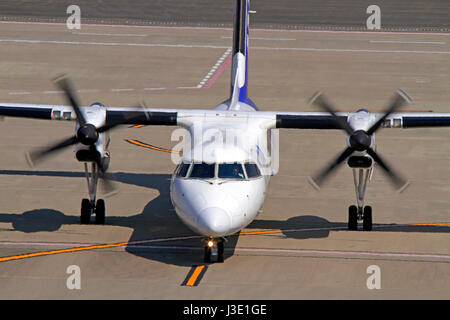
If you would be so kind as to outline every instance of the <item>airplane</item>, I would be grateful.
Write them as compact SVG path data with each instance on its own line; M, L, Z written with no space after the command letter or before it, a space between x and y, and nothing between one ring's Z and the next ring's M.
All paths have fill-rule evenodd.
M363 221L363 230L368 231L372 230L372 207L364 205L366 186L372 175L375 166L379 166L399 192L406 188L409 182L391 168L376 151L375 132L381 128L450 127L450 113L415 112L414 114L396 111L412 101L403 90L397 90L383 112L371 113L365 109L360 109L355 112L336 112L334 107L322 93L315 93L309 102L322 110L317 112L260 111L248 95L248 53L250 0L236 0L233 28L231 86L229 98L212 109L174 109L138 107L112 107L97 103L81 107L70 80L66 77L59 77L54 81L64 92L69 105L51 105L0 103L0 116L55 120L75 120L75 135L59 141L51 146L30 152L28 156L29 162L35 164L70 146L75 146L76 159L84 165L87 181L89 198L82 199L80 219L81 224L90 224L91 215L95 215L95 224L105 224L105 201L97 198L97 185L100 180L110 189L112 179L107 171L110 160L109 146L110 140L109 131L120 125L176 126L185 130L190 141L184 146L171 179L170 188L171 201L177 215L192 230L204 238L204 262L212 262L213 258L218 262L224 262L224 242L227 236L235 234L251 223L259 213L264 201L270 177L277 173L278 129L325 130L343 130L346 136L346 149L321 170L308 179L315 188L320 188L335 169L344 163L353 170L357 204L348 208L348 230L358 230L358 221Z

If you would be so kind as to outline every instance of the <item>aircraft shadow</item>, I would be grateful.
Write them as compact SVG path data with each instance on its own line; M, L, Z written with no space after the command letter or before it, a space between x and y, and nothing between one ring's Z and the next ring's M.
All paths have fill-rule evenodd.
M183 266L203 263L203 247L202 238L194 233L183 224L176 214L170 200L169 188L171 174L150 174L115 172L111 177L116 181L127 184L158 190L160 194L146 205L141 212L131 216L107 216L105 224L109 225L125 227L133 229L126 251L140 257L169 264ZM331 222L321 217L310 215L294 216L286 220L270 220L256 219L246 228L261 230L280 230L285 237L296 239L327 238L331 231L342 231L347 229L347 224L342 222ZM62 225L79 224L79 217L65 214L59 211L49 208L42 208L25 212L21 214L0 214L0 222L7 222L12 223L13 229L27 233L46 231L50 232L59 230ZM403 232L450 233L450 227L442 226L409 225L389 224L374 224L372 232ZM84 172L56 171L6 170L0 170L0 175L42 176L84 178ZM225 260L233 256L239 235L237 234L227 238L225 245ZM0 231L8 231L4 229Z
M328 237L331 231L347 231L347 222L331 222L321 217L310 215L305 215L303 216L296 216L283 221L279 220L269 220L255 219L247 228L251 229L266 230L280 230L283 235L288 238L299 239L324 238ZM450 233L450 226L428 225L416 225L394 224L380 224L374 223L373 228L371 232L406 232L429 233ZM362 232L362 223L359 223L358 230Z
M160 192L157 197L148 202L141 212L131 216L110 216L106 213L105 225L121 226L134 229L125 251L147 259L154 260L169 264L184 266L203 263L203 246L202 237L195 234L183 224L176 214L171 203L169 190L171 174L146 174L117 172L112 174L112 179L118 182L139 186L151 189L156 189ZM0 222L7 222L12 223L13 229L27 233L46 231L58 231L62 225L79 224L79 217L65 214L59 211L49 208L42 208L25 212L21 214L0 214ZM85 178L84 172L56 171L10 170L0 170L0 175L11 175L34 176ZM231 237L225 244L224 260L233 256L238 237Z

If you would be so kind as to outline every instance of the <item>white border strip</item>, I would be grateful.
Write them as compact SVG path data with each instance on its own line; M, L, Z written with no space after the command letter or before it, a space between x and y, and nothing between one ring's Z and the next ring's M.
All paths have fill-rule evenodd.
M391 34L414 35L431 35L450 36L450 33L440 32L417 32L413 30L409 31L362 31L340 30L320 30L298 29L283 29L255 28L251 29L255 31L270 32L307 32L312 33L316 32L327 33L359 34ZM94 27L114 27L125 28L168 29L193 30L225 30L230 31L233 27L207 27L197 26L199 27L191 26L176 26L134 25L110 24L95 24L83 23L83 26ZM66 26L66 23L50 22L35 22L31 21L27 22L17 21L0 21L0 23L7 24L23 24L46 25Z

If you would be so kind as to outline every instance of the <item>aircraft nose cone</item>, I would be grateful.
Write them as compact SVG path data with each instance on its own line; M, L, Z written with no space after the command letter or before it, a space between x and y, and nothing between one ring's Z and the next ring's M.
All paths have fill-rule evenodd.
M231 226L231 218L228 213L224 210L220 208L216 207L210 207L205 209L200 212L200 224L206 235L211 236L222 236L226 234L230 230Z

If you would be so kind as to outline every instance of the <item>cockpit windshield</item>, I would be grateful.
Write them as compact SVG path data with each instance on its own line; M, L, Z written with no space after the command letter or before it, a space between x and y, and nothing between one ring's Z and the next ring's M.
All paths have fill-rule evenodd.
M176 168L175 172L176 176L181 177L185 177L188 172L188 171L190 167L190 163L182 163Z
M174 172L177 177L199 179L236 179L243 180L261 177L261 173L258 167L255 163L251 162L239 163L241 162L231 163L190 163L182 162L177 167Z
M211 179L215 177L215 164L209 164L205 163L195 164L195 162L191 171L190 178L197 178L206 179L211 178Z
M248 178L253 178L261 176L260 170L259 170L258 166L254 163L245 163L245 168L247 175Z
M245 179L245 176L242 165L241 163L234 163L230 164L219 164L218 171L218 176L219 178L228 179Z

